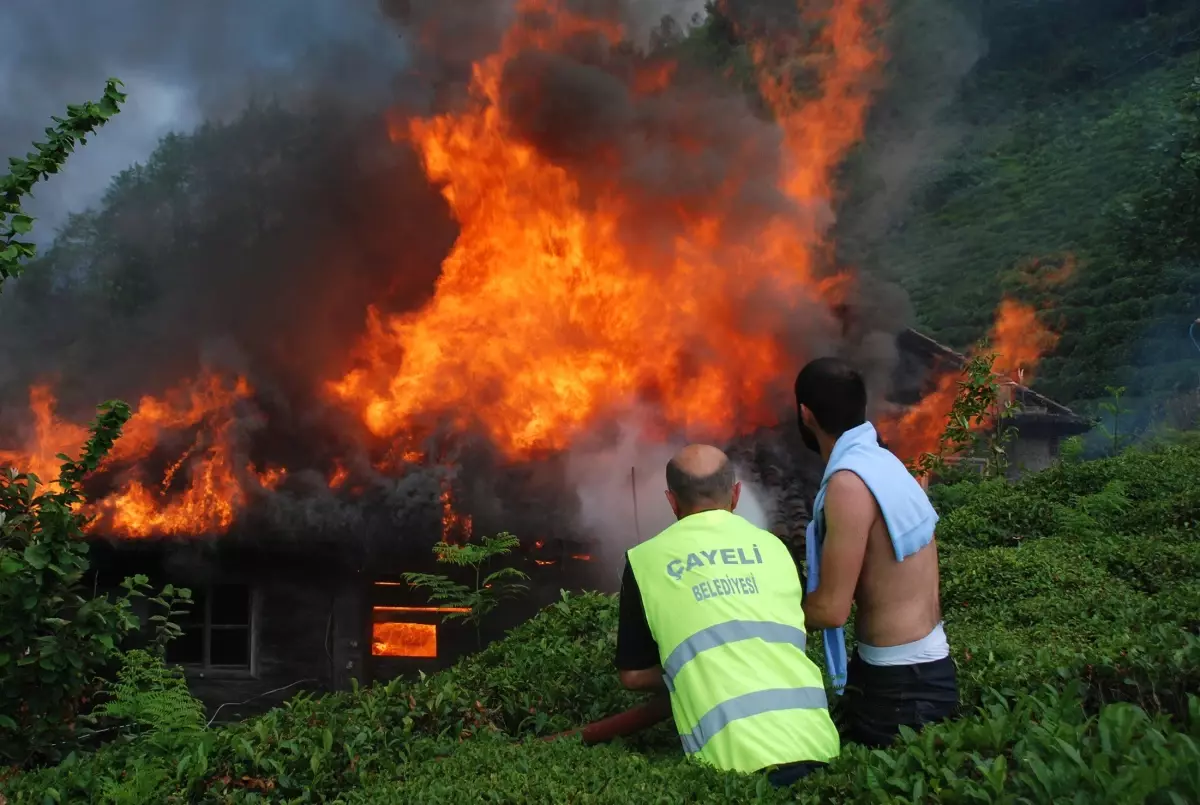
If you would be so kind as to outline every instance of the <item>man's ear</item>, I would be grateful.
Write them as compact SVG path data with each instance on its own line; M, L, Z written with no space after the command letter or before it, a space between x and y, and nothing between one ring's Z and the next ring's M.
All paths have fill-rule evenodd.
M735 511L739 500L741 488L741 482L739 481L734 483L730 509L730 511Z
M811 430L815 430L817 426L814 416L809 408L801 404L800 407L800 418L803 424Z
M678 503L674 495L670 490L666 490L665 494L674 515L678 519L680 515Z

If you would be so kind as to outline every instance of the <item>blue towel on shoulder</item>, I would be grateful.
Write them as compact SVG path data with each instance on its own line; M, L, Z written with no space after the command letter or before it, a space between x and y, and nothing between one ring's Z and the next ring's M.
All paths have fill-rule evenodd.
M878 444L878 435L869 421L844 433L835 443L813 506L813 518L806 532L807 592L813 592L819 585L821 548L825 533L823 510L827 482L836 471L851 470L862 479L880 506L898 561L902 561L932 541L938 517L925 491L896 456ZM827 667L836 693L840 695L844 689L848 663L843 628L824 629L824 643Z
M845 641L844 628L827 628L823 630L823 639L826 664L835 693L841 695L845 687L848 663ZM806 534L807 592L811 593L819 586L819 561L821 542L823 535L823 522L818 529L819 512L814 511L814 517L807 527Z

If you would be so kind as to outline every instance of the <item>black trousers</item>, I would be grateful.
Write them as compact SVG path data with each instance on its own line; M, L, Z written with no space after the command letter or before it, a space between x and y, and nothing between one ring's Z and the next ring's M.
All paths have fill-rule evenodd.
M873 666L865 663L855 651L849 663L846 689L835 712L843 740L877 748L890 745L898 734L901 724L917 730L927 724L956 716L959 708L959 697L954 662L949 657L936 661L903 666Z
M804 778L813 772L825 768L826 763L811 761L801 761L779 766L767 773L768 782L775 787L787 787Z

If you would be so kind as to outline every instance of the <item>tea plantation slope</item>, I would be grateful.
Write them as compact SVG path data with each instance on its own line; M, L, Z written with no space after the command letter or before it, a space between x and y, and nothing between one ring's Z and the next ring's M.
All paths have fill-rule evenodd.
M598 594L567 596L500 642L440 674L317 699L302 697L253 721L212 730L142 734L60 765L8 779L0 788L9 803L75 802L124 803L243 802L726 802L730 801L947 802L979 801L1200 802L1200 704L1188 694L1200 689L1200 489L1200 448L1170 447L1090 463L1064 464L1013 485L991 482L938 489L945 617L960 675L967 718L906 736L888 752L849 747L831 769L783 793L767 789L760 778L720 774L683 761L668 724L623 745L586 748L573 741L527 741L619 711L640 699L620 688L611 664L616 618L615 600Z

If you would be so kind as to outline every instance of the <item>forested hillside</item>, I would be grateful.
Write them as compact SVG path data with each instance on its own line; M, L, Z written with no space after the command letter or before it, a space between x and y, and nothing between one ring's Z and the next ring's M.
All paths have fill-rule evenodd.
M1039 304L1046 323L1062 337L1041 366L1036 386L1051 396L1091 411L1111 386L1127 386L1131 406L1146 416L1167 413L1163 408L1200 385L1200 358L1187 336L1188 324L1200 314L1200 254L1195 203L1200 185L1200 5L1183 2L1122 2L1099 0L996 0L980 4L986 49L938 120L954 143L920 174L909 204L872 238L863 260L871 268L898 280L910 291L920 327L953 346L965 347L984 334L1002 292ZM856 188L860 205L873 188Z

